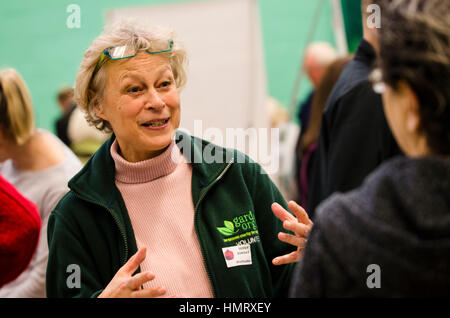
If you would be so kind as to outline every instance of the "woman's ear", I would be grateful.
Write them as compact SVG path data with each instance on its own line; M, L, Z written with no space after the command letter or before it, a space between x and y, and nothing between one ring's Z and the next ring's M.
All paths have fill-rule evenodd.
M89 100L93 110L96 116L104 120L107 120L104 111L102 104L98 96L94 91L90 89L88 92Z
M401 89L405 99L406 99L405 105L406 109L406 128L409 133L417 134L420 130L420 121L419 102L416 93L412 89L408 83L402 81L401 85Z

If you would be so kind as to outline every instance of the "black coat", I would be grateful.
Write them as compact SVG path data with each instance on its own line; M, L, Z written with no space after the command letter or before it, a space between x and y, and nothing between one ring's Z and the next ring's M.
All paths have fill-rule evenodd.
M72 114L76 107L76 104L73 104L70 109L57 120L55 124L56 128L56 132L59 139L62 141L69 147L71 146L71 141L68 135L68 127L70 118Z
M399 157L385 163L369 176L361 187L346 194L336 194L318 206L315 223L309 237L302 261L295 267L291 289L291 297L357 297L450 296L450 159L434 158L430 157L415 159ZM376 281L375 270L369 267L373 264L379 267L379 288L368 288Z
M329 98L324 112L318 146L312 172L307 211L313 218L315 209L319 203L336 191L345 192L356 188L361 185L366 176L376 169L383 161L401 153L385 119L381 96L375 93L368 79L371 68L376 58L375 51L368 42L362 40L354 58L343 71Z

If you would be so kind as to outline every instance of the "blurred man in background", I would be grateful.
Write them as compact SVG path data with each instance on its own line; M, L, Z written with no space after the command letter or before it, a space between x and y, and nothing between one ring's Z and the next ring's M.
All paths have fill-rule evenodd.
M300 170L296 177L298 185L298 194L301 206L307 207L309 187L311 181L311 172L314 165L315 156L321 125L323 113L328 99L343 70L348 64L352 60L352 56L344 56L337 59L328 66L320 81L316 89L312 103L308 127L303 131L299 145L299 154Z
M369 16L367 9L370 4L377 4L378 0L362 0L363 37L354 58L344 70L328 100L323 117L317 152L312 172L308 203L308 212L311 219L318 204L335 192L347 192L360 186L365 177L378 167L384 161L401 153L388 125L384 114L381 96L375 93L369 80L369 74L377 56L378 48L378 29L370 28L366 22Z
M301 103L299 107L298 117L303 131L306 130L308 124L312 101L315 91L328 65L338 57L337 51L327 42L314 42L307 47L304 58L303 65L304 70L308 77L313 87L313 88L306 100Z
M305 131L307 130L311 111L311 108L315 92L321 80L326 69L338 56L337 51L328 42L314 42L307 47L303 62L303 67L313 87L307 98L299 105L298 115L298 119L300 123L301 129L295 148L295 174L294 178L297 189L300 189L300 184L299 180L301 161L301 142ZM296 200L300 201L301 194L298 192Z
M69 120L71 116L73 111L75 110L76 106L73 100L74 94L73 88L69 87L64 87L60 89L57 95L57 101L62 113L60 117L56 122L56 131L58 138L62 140L69 148L71 145L71 141L68 135L68 128Z
M105 133L100 132L95 128L89 125L80 109L79 109L74 101L74 90L70 87L63 87L58 93L57 98L59 106L62 112L61 117L57 120L56 125L57 136L75 153L80 161L84 164L110 135Z

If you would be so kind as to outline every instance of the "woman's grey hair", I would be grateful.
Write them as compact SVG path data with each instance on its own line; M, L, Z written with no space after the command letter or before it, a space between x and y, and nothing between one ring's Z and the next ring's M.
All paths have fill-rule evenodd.
M145 50L152 49L152 43L173 40L173 47L171 52L163 53L167 57L172 69L177 89L180 90L186 85L186 76L187 56L183 47L176 37L173 31L165 28L146 25L139 22L134 19L125 19L111 25L107 25L102 32L91 44L85 53L76 77L75 92L75 101L80 108L84 111L86 119L90 125L94 126L101 131L109 132L112 130L110 124L106 121L96 116L94 108L96 106L95 99L102 98L104 88L106 81L106 70L102 66L95 75L94 72L104 50L109 47L120 45L132 45L137 50Z

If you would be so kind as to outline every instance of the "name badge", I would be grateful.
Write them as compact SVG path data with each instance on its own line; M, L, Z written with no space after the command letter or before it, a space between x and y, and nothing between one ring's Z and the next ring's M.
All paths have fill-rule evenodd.
M233 246L222 248L223 254L228 268L237 266L250 265L252 264L251 249L250 245L248 244L243 245Z

